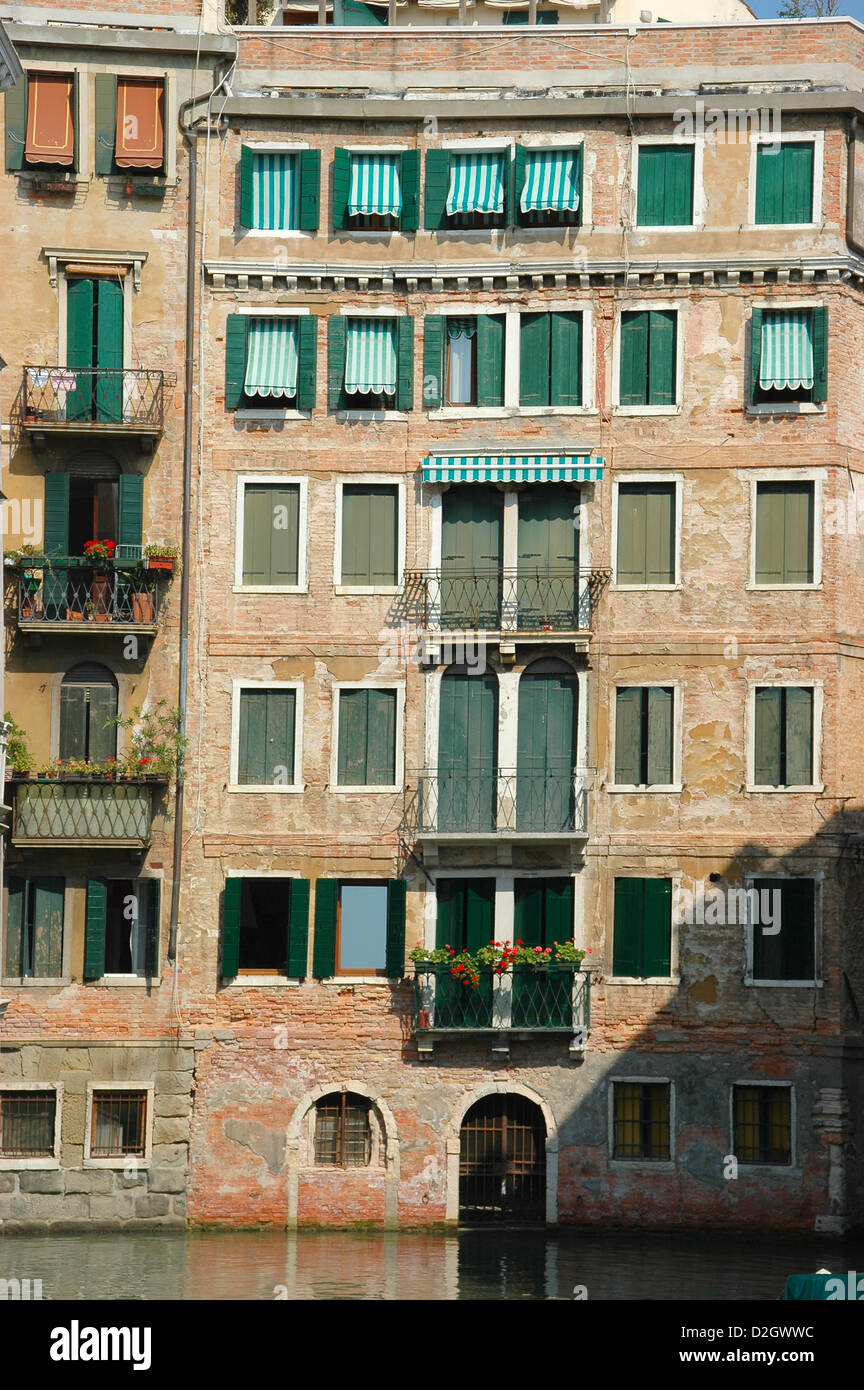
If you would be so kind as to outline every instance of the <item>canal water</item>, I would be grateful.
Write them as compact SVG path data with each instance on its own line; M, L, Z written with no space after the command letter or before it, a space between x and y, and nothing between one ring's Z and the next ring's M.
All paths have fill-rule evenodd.
M864 1275L864 1238L778 1237L570 1230L552 1232L484 1229L449 1234L324 1232L90 1233L53 1235L10 1234L0 1237L0 1279L40 1280L43 1300L572 1300L778 1300L788 1273L859 1270Z

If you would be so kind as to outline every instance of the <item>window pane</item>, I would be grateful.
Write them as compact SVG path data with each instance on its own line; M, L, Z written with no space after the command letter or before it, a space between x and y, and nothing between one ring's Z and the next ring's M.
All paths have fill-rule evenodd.
M40 1091L13 1091L0 1093L0 1153L5 1157L54 1157L54 1139L56 1098L54 1092Z
M790 1165L792 1160L791 1143L791 1088L778 1086L736 1086L734 1090L734 1149L739 1162Z
M128 1155L144 1156L144 1136L146 1092L96 1092L93 1097L91 1136L91 1157L120 1157Z
M384 970L386 963L387 891L385 884L358 884L342 883L340 895L340 923L339 970Z
M790 584L813 583L813 561L814 487L813 482L794 482L758 483L756 505L756 583Z
M296 693L292 690L255 690L247 689L240 692L238 767L238 783L242 785L292 785L294 780L294 733Z
M448 337L449 357L448 386L448 405L472 404L473 391L472 387L474 348L477 336L462 332Z

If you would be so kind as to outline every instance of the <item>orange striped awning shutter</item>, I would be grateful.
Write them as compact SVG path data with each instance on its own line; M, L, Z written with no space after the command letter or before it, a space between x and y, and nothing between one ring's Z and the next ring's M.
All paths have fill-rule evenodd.
M30 73L28 92L28 112L25 151L25 158L28 164L47 164L71 167L74 161L75 149L74 114L74 76L70 73L40 73Z

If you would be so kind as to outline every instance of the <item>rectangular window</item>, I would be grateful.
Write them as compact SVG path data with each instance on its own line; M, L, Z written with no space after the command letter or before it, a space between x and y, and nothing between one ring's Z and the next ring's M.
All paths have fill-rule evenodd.
M739 1163L789 1166L792 1162L791 1104L791 1087L781 1086L738 1085L733 1087L733 1103L734 1125L733 1150Z
M55 1158L56 1093L51 1090L40 1089L30 1091L16 1090L0 1091L0 1158L12 1159Z
M297 587L299 570L299 520L300 484L274 483L248 483L244 485L242 555L242 582L243 586L284 587Z
M396 690L352 689L340 688L338 692L338 752L337 785L341 787L356 786L394 786L396 782L396 744L397 694Z
M333 225L335 231L352 231L366 229L416 231L418 226L419 198L420 152L416 149L396 151L337 149L334 154L332 200Z
M387 947L388 892L386 883L344 882L340 884L337 941L337 974L357 974L384 973L386 967Z
M395 587L398 581L399 488L384 485L345 484L342 490L340 583L346 587Z
M670 1157L670 1087L668 1083L614 1082L613 1086L614 1108L614 1125L613 1158L617 1160L631 1160L668 1161Z
M473 953L494 939L495 897L495 878L440 878L436 884L437 908L436 933L436 948L450 947L457 953L466 950Z
M349 318L346 325L346 349L344 379L344 390L349 399L349 404L361 408L365 405L375 408L394 408L397 382L397 327L395 319L375 318Z
M827 397L827 309L823 307L799 309L767 310L753 309L751 325L751 368L750 399L752 404L824 403Z
M56 978L62 976L65 879L56 877L28 877L10 876L6 930L5 975L10 978Z
M124 1158L130 1156L145 1158L146 1132L147 1092L131 1090L93 1091L92 1100L90 1144L89 1158Z
M580 212L582 189L582 147L543 149L517 146L515 154L515 179L518 219L524 226L545 226L578 225L581 220ZM519 11L510 11L505 14L516 15Z
M670 785L673 781L674 692L672 688L648 687L625 687L616 690L615 783L622 786Z
M810 584L814 582L814 530L815 490L813 481L785 481L781 482L757 482L756 493L755 580L756 584L785 585Z
M508 153L502 150L485 150L465 153L450 152L449 165L449 183L446 201L446 215L452 225L465 227L478 226L503 225L506 220L506 205L505 182L509 174L510 159Z
M305 978L308 934L309 885L307 880L272 876L228 877L225 887L225 912L222 974L225 979L245 975L286 975L297 978Z
M505 10L503 14L503 25L527 25L529 21L529 13L524 10ZM544 9L538 7L536 14L536 24L558 24L558 11L552 8Z
M146 172L153 174L162 171L164 159L164 83L163 79L120 77L117 82L117 106L115 162L119 169Z
M662 145L639 145L638 152L637 224L641 226L680 226L693 224L695 151L693 146L684 144Z
M246 398L277 398L277 402L295 399L297 392L298 370L298 324L296 320L279 317L250 320L244 386Z
M619 405L624 406L674 406L677 399L677 312L673 310L643 310L621 314Z
M228 316L226 327L226 380L225 403L227 409L313 410L315 406L317 366L317 317L305 314L296 318L273 315L259 317L237 314Z
M239 691L239 722L236 783L240 785L265 786L295 785L295 751L296 691L292 689L250 688Z
M671 879L615 878L613 963L613 975L634 978L668 978L671 970Z
M770 787L808 786L813 784L814 690L806 687L757 687L754 694L754 785Z
M253 151L251 179L251 225L252 229L286 231L297 230L299 226L300 186L300 152Z
M779 144L758 143L756 154L756 195L755 222L760 224L811 223L813 213L814 183L814 145L812 141L787 141Z
M556 312L552 313L523 313L520 317L520 406L562 406L577 407L583 405L582 384L582 346L583 324L581 312Z
M98 980L107 975L135 976L146 979L158 976L160 935L160 879L116 879L92 878L87 880L84 979L90 981Z
M815 979L815 881L811 879L766 879L754 880L752 886L759 895L759 921L752 923L753 943L753 980L790 981L811 981Z
M672 483L634 483L620 483L618 490L616 580L619 585L645 586L656 584L670 585L676 582L675 556L676 542L676 485Z
M505 340L505 315L484 315L466 316L426 315L424 326L423 401L426 408L451 407L501 407L504 403Z
M75 113L76 82L74 73L29 73L25 80L27 85L26 106L26 138L24 157L29 167L54 166L69 170L74 167L76 150Z

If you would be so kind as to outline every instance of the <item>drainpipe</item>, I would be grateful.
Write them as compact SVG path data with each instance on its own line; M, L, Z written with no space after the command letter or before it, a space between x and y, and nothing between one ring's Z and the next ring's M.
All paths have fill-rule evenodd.
M847 187L846 210L846 234L847 244L855 251L864 256L864 245L855 239L853 232L854 222L855 160L856 138L858 126L858 118L857 113L853 113L850 120L847 138Z

